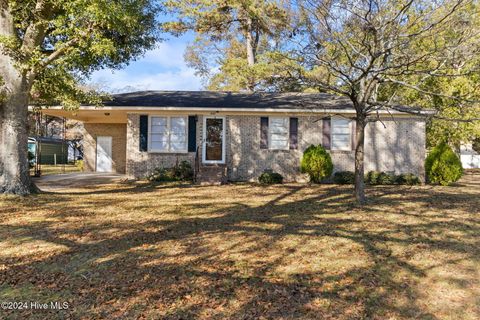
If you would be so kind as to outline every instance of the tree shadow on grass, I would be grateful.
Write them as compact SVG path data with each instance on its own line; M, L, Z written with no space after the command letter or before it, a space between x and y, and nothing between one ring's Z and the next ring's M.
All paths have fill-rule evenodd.
M32 288L48 297L55 294L70 297L73 308L62 313L49 311L51 317L72 313L75 318L130 318L143 317L177 319L255 319L259 318L296 319L357 319L414 318L439 319L446 314L435 314L425 307L418 285L432 269L465 261L474 261L478 266L480 222L477 216L479 201L472 193L446 188L371 188L368 193L375 194L367 207L356 207L349 187L330 186L317 188L294 185L271 188L256 196L264 201L259 205L230 196L229 201L219 208L212 203L218 195L214 192L205 194L205 203L196 202L189 190L162 190L161 196L167 201L185 192L184 210L206 214L180 215L174 219L156 218L141 222L123 221L82 225L57 223L63 220L81 216L99 206L124 206L136 196L132 190L120 197L109 198L110 193L104 193L82 206L67 206L70 210L53 214L57 222L37 221L24 225L1 225L0 233L27 243L35 240L63 246L69 250L33 261L12 257L1 271L0 298L28 298L31 292L13 291L15 297L7 296L12 288ZM439 251L450 257L423 265L411 261L409 254L427 253ZM462 288L467 299L475 295L469 283L475 279L456 279L452 276L447 280ZM67 193L50 196L65 203L80 195ZM52 199L43 199L37 203L37 209L50 205ZM231 186L229 190L247 192L248 186ZM101 235L82 242L83 234ZM155 197L158 190L151 190L145 197ZM460 311L451 306L451 316ZM470 271L469 276L474 277L478 269ZM138 209L151 209L152 203ZM25 314L11 312L12 317ZM171 207L167 212L176 212Z

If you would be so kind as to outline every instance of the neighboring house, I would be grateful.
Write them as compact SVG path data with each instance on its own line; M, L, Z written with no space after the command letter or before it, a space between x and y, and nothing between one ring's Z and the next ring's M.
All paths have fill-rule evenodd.
M480 154L476 152L473 148L471 143L467 143L469 144L462 144L460 147L460 158L462 163L462 167L466 169L475 169L480 168Z
M85 122L84 149L85 170L90 171L126 173L129 177L142 178L158 167L169 167L182 160L186 160L197 166L203 179L226 179L233 181L256 180L264 170L271 170L281 173L287 181L305 181L305 176L298 171L302 154L310 144L321 144L331 153L335 171L354 171L355 123L351 119L355 114L351 102L347 99L326 94L298 93L272 93L190 92L146 91L113 95L113 100L105 103L105 107L83 106L75 112L63 110L59 107L42 110L45 114L76 119ZM425 118L400 112L379 110L377 115L381 121L372 122L367 125L365 143L365 171L373 170L400 173L412 173L424 178L425 140Z

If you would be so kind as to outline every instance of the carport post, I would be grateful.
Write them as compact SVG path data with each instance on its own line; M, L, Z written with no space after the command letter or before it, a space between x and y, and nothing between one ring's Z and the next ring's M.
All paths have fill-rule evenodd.
M66 160L65 157L65 150L66 132L66 124L65 117L62 117L63 122L62 135L63 139L62 144L62 161L63 163L62 172L65 173L66 167L65 169L67 158ZM68 159L68 150L67 152L67 157Z

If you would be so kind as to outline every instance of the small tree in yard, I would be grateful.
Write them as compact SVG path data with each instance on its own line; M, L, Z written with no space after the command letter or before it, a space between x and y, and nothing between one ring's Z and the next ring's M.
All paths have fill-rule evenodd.
M315 183L319 183L323 180L331 176L333 169L333 165L330 154L320 145L310 145L304 152L301 162L301 172L306 173L309 175L311 181Z
M454 101L461 110L472 110L476 101L471 97L478 93L478 86L467 95L438 91L430 91L428 84L433 81L469 76L477 72L479 66L474 63L478 58L479 20L478 2L474 1L439 1L389 0L382 1L368 0L340 0L322 1L298 0L300 25L298 34L295 38L299 44L298 58L310 71L304 79L317 89L349 97L355 109L356 132L355 167L355 195L358 203L365 203L364 184L364 133L366 125L371 121L380 121L379 112L392 109L419 115L423 114L421 110L404 106L407 101L401 97L405 90L413 91L426 98L440 97ZM457 120L447 116L446 120L474 121L479 119L469 116L469 112L461 112Z
M157 6L153 0L125 1L88 0L36 0L30 1L0 0L0 193L27 194L35 190L29 178L27 150L27 113L29 104L33 97L39 104L47 104L53 101L72 108L78 105L79 100L99 104L101 99L95 93L80 89L78 83L93 71L102 67L119 68L141 54L146 50L153 47L157 39L156 22Z
M462 164L458 156L446 142L442 142L431 150L425 162L425 167L428 180L432 183L437 183L441 185L448 185L459 180L461 178L463 171Z

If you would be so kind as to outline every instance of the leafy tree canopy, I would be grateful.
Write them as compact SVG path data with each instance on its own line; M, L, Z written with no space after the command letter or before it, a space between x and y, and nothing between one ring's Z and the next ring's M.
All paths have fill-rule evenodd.
M293 10L289 2L274 0L228 0L224 1L202 0L183 0L179 1L166 1L165 5L176 19L163 24L164 29L176 35L189 31L195 31L196 39L189 47L185 55L187 63L196 70L198 75L202 76L208 89L212 90L289 91L299 90L302 67L293 60L289 59L288 40L292 32Z
M0 151L0 193L26 194L36 191L29 177L27 155L27 116L29 104L46 105L59 103L68 108L76 108L81 101L91 104L100 104L102 98L93 91L78 85L94 71L104 67L120 68L154 46L158 38L158 31L156 17L160 7L154 0L0 0L0 140L2 144Z
M26 1L2 1L2 9L7 16L5 29L0 34L0 44L3 54L9 57L19 71L27 74L33 80L31 94L32 101L38 104L47 104L58 101L68 107L75 107L79 101L87 101L91 103L100 103L100 97L91 90L79 87L78 83L86 79L91 72L105 67L112 68L121 68L154 46L159 37L157 18L160 7L155 1L145 0L136 1L80 0L48 0Z

